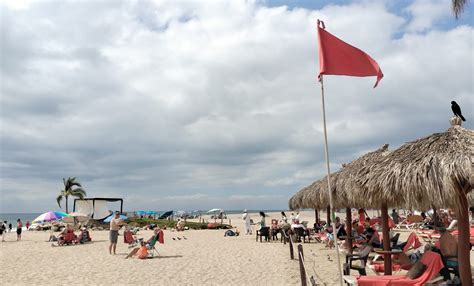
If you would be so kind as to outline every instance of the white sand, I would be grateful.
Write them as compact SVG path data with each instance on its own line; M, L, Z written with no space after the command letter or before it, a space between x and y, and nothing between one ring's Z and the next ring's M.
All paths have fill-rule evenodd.
M239 237L224 237L224 230L193 230L178 232L165 231L165 244L157 245L161 256L145 260L135 258L123 259L130 250L123 242L123 235L119 236L117 255L108 255L108 231L91 231L93 242L88 244L59 247L51 247L51 243L46 242L50 232L38 232L32 231L23 233L23 241L16 242L16 233L7 233L7 242L0 243L0 280L2 285L24 285L28 284L45 285L87 285L123 285L127 284L144 285L300 285L300 278L298 260L289 260L289 246L278 242L265 243L255 242L255 236L242 234L244 230L241 215L230 215L231 222L242 232ZM321 285L338 285L338 278L335 250L326 249L322 243L303 243L308 274L314 276ZM311 226L314 222L314 212L307 211L301 214L302 220L307 220ZM152 231L140 231L138 236L147 239L152 235ZM267 221L268 226L272 218L280 218L280 213L271 213ZM254 221L260 220L258 214L250 214ZM175 237L184 237L188 240L171 240ZM409 234L403 233L401 240ZM343 263L344 255L340 255ZM326 217L323 212L322 219Z

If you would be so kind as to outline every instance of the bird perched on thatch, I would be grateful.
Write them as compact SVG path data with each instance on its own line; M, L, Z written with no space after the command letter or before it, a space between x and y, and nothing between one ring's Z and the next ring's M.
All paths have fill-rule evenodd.
M454 101L451 101L451 108L454 114L455 115L461 118L462 121L466 121L462 114L460 106Z

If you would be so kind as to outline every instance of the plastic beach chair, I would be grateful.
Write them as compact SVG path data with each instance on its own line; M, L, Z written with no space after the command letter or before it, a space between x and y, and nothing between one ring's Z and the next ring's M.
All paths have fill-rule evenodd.
M440 254L430 251L426 251L423 255L421 259L421 263L425 264L427 268L422 275L415 279L411 279L404 275L397 275L375 276L361 276L357 278L357 282L359 286L370 286L401 285L407 285L405 286L414 285L424 285L436 276L443 267L443 263Z

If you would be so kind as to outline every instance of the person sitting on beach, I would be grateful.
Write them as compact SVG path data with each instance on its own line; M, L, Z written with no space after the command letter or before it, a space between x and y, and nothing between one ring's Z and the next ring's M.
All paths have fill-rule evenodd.
M377 231L376 231L372 228L368 228L366 232L367 233L366 238L367 236L367 243L370 245L375 248L379 248L382 246L381 244L379 235Z
M239 236L240 233L236 227L236 230L235 231L231 230L227 230L224 235L224 237L231 236Z
M334 240L333 229L330 225L329 227L327 227L325 231L326 233L326 244L325 246L330 248L331 250L334 246Z
M133 256L137 255L137 258L140 259L144 259L148 258L148 251L146 243L142 241L141 244L141 246L135 248L124 258L127 259Z
M258 224L260 224L260 228L262 228L266 227L265 216L266 216L264 212L260 211L259 213L261 217L260 223Z
M441 272L445 280L449 280L449 274L448 267L454 268L458 268L458 243L456 239L453 235L449 233L445 227L439 227L438 230L441 235L439 239L435 244L435 246L441 254L445 267Z
M347 233L344 227L344 224L342 224L340 218L338 217L336 217L336 236L339 240L341 236L347 236Z
M89 232L86 227L83 227L81 230L81 232L78 237L78 242L82 244L86 242L90 242L91 240L91 238Z
M184 231L185 227L185 222L183 220L179 219L178 220L176 227L176 230L179 231Z
M293 224L291 224L291 229L294 230L296 228L301 228L305 230L306 230L306 228L302 223L301 224L299 220L295 220Z
M285 223L285 225L288 221L288 219L284 211L282 211L281 214L281 219L280 223L282 224Z
M134 248L125 258L128 258L133 256L137 254L139 259L144 259L148 257L148 250L152 249L151 244L155 239L161 243L163 243L163 241L161 237L160 239L160 235L162 235L162 231L158 225L154 230L152 236L146 241L141 240L143 239L139 239L142 246Z

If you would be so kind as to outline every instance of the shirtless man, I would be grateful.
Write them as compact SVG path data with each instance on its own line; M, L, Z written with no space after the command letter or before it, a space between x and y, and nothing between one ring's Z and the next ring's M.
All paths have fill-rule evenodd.
M450 280L449 273L447 270L448 267L453 267L457 268L458 266L457 255L458 257L458 243L455 237L448 232L445 227L440 227L439 231L441 235L439 240L436 242L435 246L439 248L442 255L443 260L445 267L441 272L446 280Z
M120 214L117 210L115 213L115 217L110 221L110 232L109 236L110 240L109 253L112 254L112 250L114 255L116 254L116 248L118 237L118 232L120 228L120 226L125 224L125 222L124 221L120 219Z

